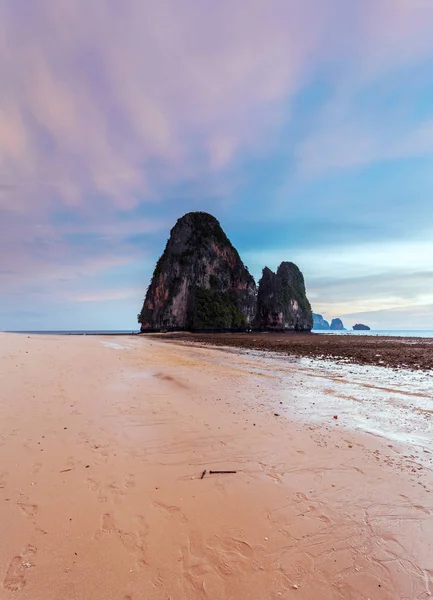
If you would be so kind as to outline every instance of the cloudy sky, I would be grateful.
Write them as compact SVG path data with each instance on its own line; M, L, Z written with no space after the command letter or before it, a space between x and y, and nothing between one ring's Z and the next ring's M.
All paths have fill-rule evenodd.
M265 264L274 269L283 259L295 261L304 273L313 309L329 318L341 316L348 326L360 320L376 328L433 328L433 1L427 0L128 0L1 0L0 5L0 329L133 328L155 262L176 219L189 210L207 210L217 217L256 278Z

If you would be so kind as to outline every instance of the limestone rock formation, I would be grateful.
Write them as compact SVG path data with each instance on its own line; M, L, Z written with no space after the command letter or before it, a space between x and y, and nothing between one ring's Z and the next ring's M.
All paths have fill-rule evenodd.
M257 301L257 314L254 323L254 328L261 330L286 331L290 330L297 331L311 331L313 324L313 318L310 304L306 295L304 278L300 270L293 262L282 262L275 273L266 266L263 270L262 277L259 283Z
M345 330L342 320L339 318L333 318L330 327L331 330L338 331L338 330L343 331Z
M179 219L171 231L164 251L155 268L138 320L141 325L141 331L182 330L242 330L248 328L255 317L256 305L256 284L215 217L203 212L191 212Z
M366 330L364 331L370 330L370 327L364 324L357 324L353 326L353 330Z
M324 319L322 315L314 313L312 314L313 318L313 330L329 330L330 328L329 322Z

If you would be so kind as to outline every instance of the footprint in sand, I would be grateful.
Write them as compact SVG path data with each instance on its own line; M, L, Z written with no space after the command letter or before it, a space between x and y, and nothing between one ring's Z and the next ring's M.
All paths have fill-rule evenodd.
M153 583L154 587L158 587L163 588L164 586L164 577L162 571L158 569L156 573L156 577L154 578Z
M105 535L115 535L126 549L134 555L137 561L137 566L142 567L147 567L146 556L146 538L148 533L148 529L144 520L141 516L137 516L136 522L137 524L135 530L131 532L121 530L115 526L114 518L111 513L105 513L102 517L102 523L100 528L94 536L95 539L99 540Z
M135 487L135 478L134 474L129 474L124 484L126 488L131 488Z
M102 539L105 535L110 535L117 532L118 533L115 527L114 518L111 513L104 513L101 518L101 524L97 532L93 536L94 539L98 540Z
M33 504L27 504L18 502L17 504L23 514L29 518L34 518L38 512L38 506Z
M119 495L123 495L124 492L120 489L116 482L110 482L106 487L106 491L112 494Z
M168 505L164 503L159 501L155 501L154 504L155 507L161 510L167 514L171 516L177 515L180 519L183 524L187 521L186 517L182 511L181 508L175 505Z
M87 481L89 488L90 489L96 493L97 500L100 502L105 502L108 500L108 496L106 492L102 488L101 484L97 481L90 478L88 478Z
M145 533L137 531L133 533L120 530L117 530L116 534L117 533L122 544L125 548L135 556L137 566L141 568L147 568L146 555L146 546Z
M254 559L254 551L251 545L244 541L235 538L225 537L220 540L220 548L225 552L231 554L236 554L243 558L248 559ZM212 540L208 540L207 543L212 544Z
M13 557L10 561L3 583L3 587L10 592L14 592L22 590L26 583L25 577L26 569L32 566L31 560L37 551L36 547L32 545L28 545L22 553L21 555Z
M102 521L101 530L103 533L107 533L109 534L113 532L115 528L113 515L109 513L105 513L102 517Z
M149 530L144 518L140 515L137 515L136 520L136 526L133 534L124 534L124 532L119 532L122 542L126 546L132 542L133 546L133 550L136 556L137 566L143 568L147 568L146 551L147 553L147 536Z

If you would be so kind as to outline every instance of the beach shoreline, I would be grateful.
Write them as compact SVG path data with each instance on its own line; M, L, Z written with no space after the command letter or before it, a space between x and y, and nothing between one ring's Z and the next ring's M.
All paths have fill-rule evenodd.
M182 598L188 599L269 598L389 600L429 598L433 592L433 474L431 438L415 446L412 440L390 438L399 429L411 434L430 431L430 413L425 404L432 395L427 374L407 371L400 381L392 369L344 366L310 358L289 358L252 351L240 352L168 342L165 336L57 336L0 334L0 424L0 521L3 525L0 553L1 597L37 600L119 598L123 600ZM368 432L357 419L364 408L376 423ZM237 473L210 475L209 470L233 470ZM400 419L409 410L417 418Z

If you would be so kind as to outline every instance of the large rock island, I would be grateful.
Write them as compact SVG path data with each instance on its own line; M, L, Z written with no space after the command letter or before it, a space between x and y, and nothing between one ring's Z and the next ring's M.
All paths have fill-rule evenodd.
M139 318L142 331L179 330L241 330L247 328L255 318L256 302L256 285L254 279L242 262L238 253L225 234L216 218L204 212L194 212L185 215L177 221L171 232L164 251L157 263Z
M267 266L263 270L262 277L259 284L257 303L257 316L254 323L255 328L261 330L286 331L290 330L299 331L310 331L313 326L313 318L310 304L306 295L304 278L300 270L293 262L282 262L274 274Z
M254 279L243 263L238 253L222 229L216 218L204 212L192 212L181 217L172 229L164 251L157 263L138 319L142 332L163 331L244 331L249 329L289 331L310 331L313 324L311 308L306 296L304 279L298 267L292 263L282 262L276 273L265 267L260 281L258 295Z

